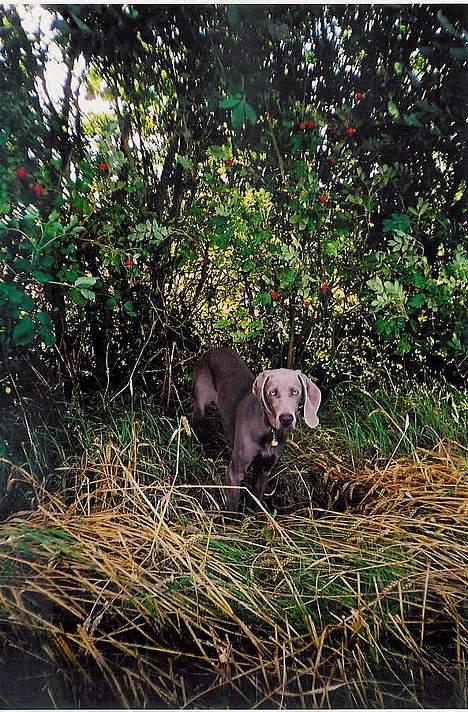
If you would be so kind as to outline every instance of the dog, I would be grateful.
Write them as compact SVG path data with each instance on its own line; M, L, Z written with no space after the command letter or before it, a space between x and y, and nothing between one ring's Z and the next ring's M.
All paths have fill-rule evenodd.
M298 408L303 402L305 423L313 429L319 424L317 413L321 400L321 393L318 387L299 370L281 368L263 371L256 377L234 349L224 347L211 350L202 355L195 365L193 375L193 387L194 395L193 414L194 426L204 418L208 406L215 405L219 412L225 434L233 447L227 474L227 509L234 512L238 510L241 483L250 465L254 464L255 479L254 484L254 493L258 500L262 501L272 468L282 453L289 433L296 425Z

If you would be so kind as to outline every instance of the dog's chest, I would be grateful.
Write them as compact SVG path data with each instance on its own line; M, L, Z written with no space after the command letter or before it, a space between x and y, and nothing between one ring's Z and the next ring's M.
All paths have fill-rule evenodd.
M262 458L267 459L276 459L280 454L283 448L283 443L278 441L275 435L269 433L260 439L260 453Z
M266 446L262 447L261 452L261 457L264 459L271 460L275 460L277 456L277 447L273 447L270 445L271 446Z

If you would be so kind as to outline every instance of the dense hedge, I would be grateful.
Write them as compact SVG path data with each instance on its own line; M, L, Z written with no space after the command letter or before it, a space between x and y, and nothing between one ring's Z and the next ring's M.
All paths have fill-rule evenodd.
M399 369L418 376L428 369L460 379L468 340L465 324L468 262L462 240L465 179L463 164L467 49L462 6L123 6L57 5L35 11L36 24L20 7L1 10L0 44L0 212L0 331L4 383L27 376L72 386L87 376L111 387L141 377L147 386L171 362L176 364L209 343L234 342L258 362L305 366L328 385L349 376L371 380ZM58 92L49 69L58 56L64 84ZM101 112L90 113L86 99L102 98Z

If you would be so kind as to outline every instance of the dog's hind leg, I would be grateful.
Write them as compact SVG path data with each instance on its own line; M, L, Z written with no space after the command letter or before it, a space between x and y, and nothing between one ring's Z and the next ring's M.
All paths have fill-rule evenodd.
M210 405L217 405L217 394L210 371L203 364L197 364L194 369L193 378L194 401L193 404L193 420L195 424L205 417L206 408Z

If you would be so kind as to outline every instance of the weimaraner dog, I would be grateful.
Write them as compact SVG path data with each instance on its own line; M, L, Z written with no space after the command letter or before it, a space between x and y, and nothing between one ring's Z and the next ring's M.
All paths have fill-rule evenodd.
M193 416L195 424L204 417L207 406L215 405L220 413L225 433L232 445L232 453L227 475L227 508L231 511L237 511L239 502L239 487L249 466L253 463L255 475L254 493L260 502L264 495L271 469L283 451L289 430L296 426L296 414L300 404L304 402L304 417L308 426L314 429L318 424L317 412L321 399L321 393L318 387L299 370L283 369L265 370L256 377L236 352L228 347L209 350L196 363L193 374L194 400Z

